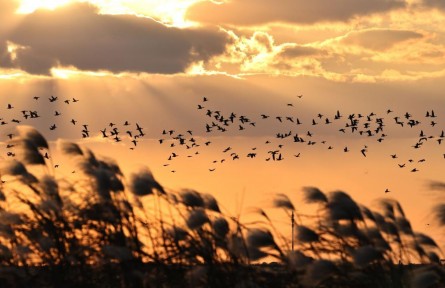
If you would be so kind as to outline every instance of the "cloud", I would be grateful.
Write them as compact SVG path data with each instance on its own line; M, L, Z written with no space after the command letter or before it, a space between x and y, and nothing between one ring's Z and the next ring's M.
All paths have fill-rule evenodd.
M319 42L314 42L302 45L297 43L277 43L271 35L266 32L255 32L250 35L238 35L233 32L229 32L232 38L231 44L227 48L224 54L214 57L205 64L200 67L209 73L228 73L239 76L257 74L277 75L294 77L299 75L323 77L330 80L344 82L362 82L395 81L403 80L410 81L425 78L432 78L441 77L444 72L443 67L445 51L443 45L437 44L435 34L423 31L419 32L408 30L384 29L367 29L351 32Z
M426 6L428 6L436 8L443 9L445 10L445 2L442 0L424 0L423 3Z
M16 11L19 6L19 2L14 0L0 0L0 18L3 19L10 16Z
M227 46L227 48L224 54L214 57L203 66L205 71L228 73L236 75L243 74L249 74L292 75L321 75L324 71L320 65L319 59L327 56L324 50L292 43L277 44L272 36L266 32L261 32L257 31L249 35L237 35L232 31L228 33L232 38L231 44Z
M416 39L420 39L424 36L422 34L413 31L403 30L380 29L376 30L368 30L353 32L344 37L342 41L344 44L360 46L367 49L382 51L390 48L399 43L410 40Z
M8 32L3 38L20 47L16 52L13 63L16 67L35 74L49 74L51 68L59 66L71 66L81 70L107 70L115 73L129 71L167 74L183 72L194 62L206 61L213 56L223 52L228 41L226 34L213 28L197 28L181 29L166 26L148 18L137 17L132 15L100 15L95 7L87 4L74 4L51 11L47 10L39 10L24 17L16 27ZM4 48L5 44L0 41L0 53Z
M0 30L0 45L1 47L5 40L4 38L5 32L14 27L21 18L21 15L17 14L15 14L15 12L19 7L19 1L17 0L0 0L0 17L1 21Z
M207 23L245 25L255 25L274 22L284 22L310 24L318 22L335 21L347 21L357 16L367 15L384 12L405 7L406 3L404 0L332 0L328 1L322 0L314 0L310 1L298 0L282 0L278 1L262 0L235 0L221 4L218 4L210 1L200 2L194 5L187 11L186 16L189 20Z
M281 51L278 55L279 56L286 59L290 59L299 57L314 56L319 55L324 53L319 49L307 46L303 46L294 44L292 45L283 45L283 47Z
M12 59L12 55L8 49L8 45L7 40L5 36L6 31L10 28L19 17L13 13L19 8L19 2L14 0L0 0L0 17L1 21L0 30L0 67L5 68L12 68L13 66Z
M12 68L12 62L11 55L8 51L6 42L0 42L0 65L5 68Z

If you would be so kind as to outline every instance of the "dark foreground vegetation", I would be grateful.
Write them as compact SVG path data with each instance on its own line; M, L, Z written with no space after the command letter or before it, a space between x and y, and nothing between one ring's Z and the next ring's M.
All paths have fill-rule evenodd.
M381 200L379 209L371 209L355 202L347 193L340 191L325 193L314 187L303 188L305 201L313 206L314 215L305 215L297 212L291 200L284 194L276 195L272 205L288 218L295 214L294 248L291 237L286 236L265 210L259 209L256 220L247 223L222 212L215 197L192 190L171 191L158 183L147 168L125 177L114 160L97 158L92 152L73 143L59 142L60 149L76 163L76 172L68 177L57 177L47 141L32 127L19 127L15 137L8 143L14 147L15 160L2 160L0 198L0 287L416 287L445 287L445 269L439 260L445 257L436 242L428 236L414 231L401 206L397 201L388 199ZM438 205L435 212L440 224L445 225L445 206ZM273 264L258 264L265 261Z

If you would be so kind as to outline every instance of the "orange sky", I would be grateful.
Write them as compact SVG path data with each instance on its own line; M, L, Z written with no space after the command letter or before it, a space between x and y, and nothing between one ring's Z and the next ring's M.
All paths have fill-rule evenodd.
M268 206L273 193L286 193L298 203L302 186L316 186L325 191L344 190L365 205L380 197L390 196L402 202L416 229L439 236L440 230L425 225L433 221L429 211L441 195L428 189L429 181L443 181L445 143L437 145L437 138L444 126L445 46L445 5L440 0L387 0L365 1L350 0L310 1L281 0L277 2L264 0L200 1L189 0L149 1L38 1L20 1L0 0L0 100L0 115L5 119L21 117L19 109L39 110L43 117L27 124L35 125L48 139L68 138L92 147L98 154L114 156L128 170L139 164L148 165L161 183L170 188L190 187L199 191L214 193L233 214L245 190L244 206ZM362 137L338 132L350 113L367 115L372 112L385 119L387 138L381 144L376 141L378 137ZM227 133L205 133L206 109L248 116L258 124L243 131L232 129ZM129 141L118 144L102 140L100 131L111 122L122 123L126 120L139 123L147 134L133 151ZM198 141L213 141L212 145L200 148L200 156L194 156L182 147L172 149L158 142L165 128L185 135L190 128ZM316 144L310 147L276 139L275 134L289 132L303 134L312 130ZM332 119L338 109L344 116L341 124L312 126L311 121L320 113ZM411 129L395 124L394 116L402 117L407 111L423 123ZM263 143L269 139L273 147L283 143L284 161L265 161L271 148ZM93 133L89 139L82 139L79 129L68 122L75 118L81 124L88 124ZM420 130L435 137L418 150L410 147L418 141ZM305 123L298 127L289 122L279 123L275 116L299 117ZM223 150L229 146L243 157L238 161L231 161ZM15 126L11 123L0 128L4 138ZM245 156L256 146L258 158L248 160ZM62 99L81 99L76 105L63 105ZM174 151L183 156L170 162L166 159ZM50 95L60 96L60 103L47 103ZM424 118L433 108L438 117L434 119ZM38 95L46 102L37 102L31 98ZM63 113L58 119L53 116L55 109ZM367 158L359 153L366 144ZM16 110L6 110L7 103L12 103ZM47 128L56 122L58 129L51 131ZM262 120L261 113L270 115L272 119ZM352 150L348 155L342 151L346 145ZM415 173L408 172L415 167L420 171ZM211 161L226 159L223 164ZM198 103L207 108L197 110ZM407 162L404 170L397 166ZM390 154L400 155L395 161ZM429 124L433 120L438 124L433 127Z

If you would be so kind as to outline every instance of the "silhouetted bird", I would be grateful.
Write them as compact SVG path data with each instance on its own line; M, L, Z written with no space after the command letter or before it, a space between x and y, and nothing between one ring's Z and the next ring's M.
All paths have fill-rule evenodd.
M140 124L136 123L136 129L139 133L140 136L144 136L145 135L142 130L144 129L140 126L138 125Z

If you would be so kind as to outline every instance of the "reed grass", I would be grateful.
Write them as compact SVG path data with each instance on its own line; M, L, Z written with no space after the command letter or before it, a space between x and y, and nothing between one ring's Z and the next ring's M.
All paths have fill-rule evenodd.
M276 209L282 209L289 217L292 212L296 218L295 249L291 250L290 239L284 235L263 209L257 209L263 221L243 223L237 218L222 212L217 200L213 196L190 189L174 191L160 184L148 168L132 173L127 180L115 160L97 157L93 152L74 143L60 142L59 150L75 160L79 172L71 178L55 178L51 162L43 155L50 152L47 140L32 127L24 127L12 141L21 149L17 158L2 164L1 175L5 181L0 188L0 287L331 287L445 287L445 270L439 259L445 258L437 242L427 235L414 231L400 204L395 200L381 199L379 210L369 208L356 202L350 195L342 191L326 193L315 187L305 187L301 190L308 205L314 205L315 215L298 214L296 206L286 194L279 194L271 201ZM435 207L439 222L444 225L444 203Z

